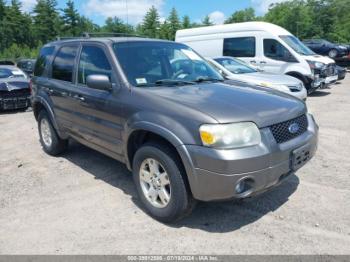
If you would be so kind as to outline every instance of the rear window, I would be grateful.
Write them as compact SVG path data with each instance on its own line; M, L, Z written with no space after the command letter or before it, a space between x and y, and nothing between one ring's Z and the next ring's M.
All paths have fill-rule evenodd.
M54 60L52 68L52 78L64 81L71 82L72 82L73 74L73 70L78 47L76 46L63 46L58 52Z
M54 47L52 46L48 47L45 47L41 49L36 64L35 62L34 75L37 76L42 76L44 72L46 66L52 55L54 51Z
M256 46L255 41L256 43L255 37L240 37L238 38L228 38L224 39L224 43L223 54L224 56L241 57L255 57L256 51Z

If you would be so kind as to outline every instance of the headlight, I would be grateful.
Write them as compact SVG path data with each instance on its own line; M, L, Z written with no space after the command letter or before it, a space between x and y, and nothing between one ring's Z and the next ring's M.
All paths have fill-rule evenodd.
M324 63L312 61L307 60L308 63L311 69L322 69L325 65Z
M258 128L255 123L249 122L241 122L243 123L221 124L205 124L201 126L199 130L201 139L204 146L207 146L224 149L233 148L246 147L256 145L261 142L261 137L260 132Z
M279 84L262 83L261 83L260 86L265 87L271 88L282 92L289 92L290 90L288 86L287 85Z

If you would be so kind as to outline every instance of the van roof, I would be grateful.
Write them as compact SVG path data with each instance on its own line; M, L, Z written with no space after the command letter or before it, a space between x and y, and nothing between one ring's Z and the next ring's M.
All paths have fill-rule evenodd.
M291 33L281 27L271 23L263 22L245 22L243 23L239 23L219 25L203 27L195 28L188 29L178 30L176 34L176 39L186 37L190 37L202 35L208 35L222 33L238 32L253 31L266 31L276 35L290 35Z

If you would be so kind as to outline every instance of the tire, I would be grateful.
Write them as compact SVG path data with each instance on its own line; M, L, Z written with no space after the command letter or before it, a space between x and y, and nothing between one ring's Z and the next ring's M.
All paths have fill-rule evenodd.
M174 222L190 214L195 205L195 201L190 193L184 177L186 175L179 158L168 146L155 143L147 143L138 149L133 160L133 177L139 197L146 210L147 213L158 221L166 223ZM141 176L142 170L149 169L151 174L151 170L150 165L152 160L156 160L153 162L158 162L160 173L164 175L164 171L167 175L167 180L169 184L170 190L167 190L167 186L163 186L167 192L169 197L168 201L162 201L161 194L162 190L158 189L158 196L155 201L152 202L150 195L146 196L147 187L150 186L149 192L154 192L153 187L150 182L145 182Z
M39 132L40 142L44 151L48 154L54 156L56 156L66 150L68 146L68 140L64 140L60 138L59 137L56 131L53 126L51 121L46 111L42 110L39 114L38 119L38 128ZM48 136L50 136L50 139L49 138Z
M338 51L336 49L332 49L328 52L328 56L331 58L336 58L338 55Z

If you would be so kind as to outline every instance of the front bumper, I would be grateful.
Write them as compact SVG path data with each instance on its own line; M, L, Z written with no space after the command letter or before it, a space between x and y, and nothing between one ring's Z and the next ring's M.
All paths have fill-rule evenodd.
M262 141L260 145L246 148L227 150L221 150L193 145L183 145L178 148L183 159L187 157L184 161L189 180L190 187L194 198L204 201L220 200L246 197L251 196L277 185L290 174L294 172L293 168L292 159L293 153L296 149L307 146L309 157L306 163L315 153L317 148L318 138L318 128L311 115L308 115L308 130L301 135L284 143L277 144L269 128L265 128L261 129ZM243 179L248 179L253 182L250 190L241 194L235 193L235 186Z
M25 96L23 97L18 97L4 98L0 98L0 109L3 110L12 110L25 108L29 107L30 103L30 97Z

